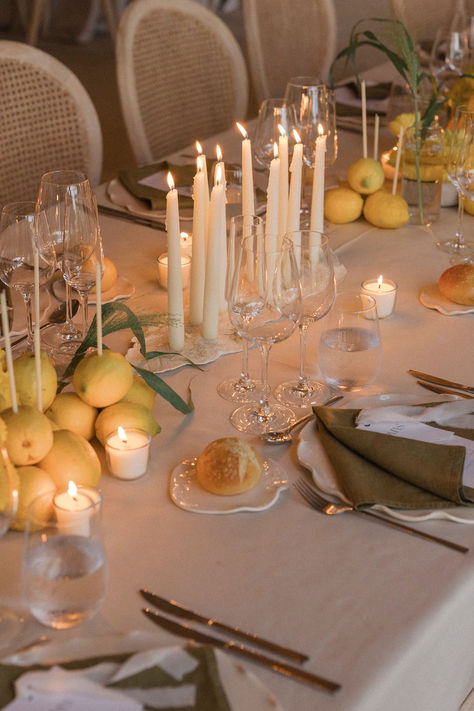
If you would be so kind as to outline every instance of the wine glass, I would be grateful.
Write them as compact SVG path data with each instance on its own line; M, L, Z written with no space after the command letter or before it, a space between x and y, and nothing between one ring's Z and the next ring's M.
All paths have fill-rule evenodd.
M446 165L446 170L450 181L456 189L458 193L458 215L455 237L444 241L439 241L436 243L439 248L462 259L469 253L473 251L474 247L474 242L465 242L463 235L464 202L465 198L460 185L457 175L457 167L461 149L465 135L466 128L474 119L474 111L467 110L467 106L463 105L456 108L455 114L451 131L451 138Z
M292 406L301 407L308 407L318 403L330 393L326 384L318 382L308 377L305 372L305 363L307 332L310 324L320 319L327 314L331 307L335 297L335 281L331 253L326 235L315 231L302 230L288 233L286 237L293 242L296 260L299 270L302 295L302 318L299 325L300 347L299 378L280 384L273 393L281 403Z
M459 195L458 226L455 239L447 243L445 250L455 254L456 258L450 261L470 261L474 252L474 242L464 240L462 233L462 222L464 203L465 198L474 199L474 113L461 108L456 116L458 129L455 136L453 128L453 140L448 162L448 175L458 191Z
M288 108L283 98L271 98L263 101L259 110L255 134L253 142L254 157L257 164L263 167L268 171L270 166L271 161L274 157L274 144L279 142L280 132L279 126L281 125L289 139L289 149L292 141L291 129L295 123L293 111Z
M23 297L26 313L27 339L16 352L33 351L34 341L31 304L34 291L34 254L38 249L39 275L39 284L43 285L50 279L54 271L54 251L48 241L48 227L44 212L36 213L36 206L34 202L18 202L5 205L2 210L0 218L0 278L4 284L17 290Z
M301 320L302 310L301 291L297 266L291 241L284 237L279 248L274 246L277 241L259 234L244 239L237 253L228 302L230 319L235 329L243 338L258 345L261 354L262 372L262 386L259 402L243 405L232 413L230 420L237 430L258 434L282 428L293 422L295 418L293 411L284 405L269 403L270 389L268 383L268 356L272 344L289 338Z
M239 402L254 402L258 399L261 382L251 378L248 371L248 341L242 337L242 356L241 371L239 376L226 379L217 386L217 392L224 399ZM252 236L263 235L263 221L261 217L237 215L231 218L229 234L226 282L226 299L230 300L231 283L237 255L243 238Z
M8 530L16 514L18 503L18 477L15 478L14 468L10 462L5 446L0 449L0 536L3 536ZM21 624L23 620L12 609L1 606L0 609L0 649L5 648L19 633Z
M81 171L71 170L59 170L45 173L41 179L37 202L38 209L45 211L49 226L51 240L56 252L56 264L58 268L62 269L66 196L68 196L72 206L85 206L92 211L92 193L88 179ZM82 337L82 332L73 325L71 316L69 287L66 282L66 306L67 314L66 323L58 329L50 329L48 336L48 341L54 349L56 363L60 357L69 358L75 351Z

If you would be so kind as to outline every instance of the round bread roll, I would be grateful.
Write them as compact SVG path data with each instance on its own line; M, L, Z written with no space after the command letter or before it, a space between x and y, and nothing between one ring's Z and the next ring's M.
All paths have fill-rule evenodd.
M260 479L263 469L263 462L257 451L249 444L235 437L218 439L208 444L197 460L197 478L202 487L212 493L220 495L234 495L242 493L252 488Z
M461 263L446 269L441 275L438 281L438 288L443 295L452 301L458 304L471 306L474 305L474 265L469 263Z

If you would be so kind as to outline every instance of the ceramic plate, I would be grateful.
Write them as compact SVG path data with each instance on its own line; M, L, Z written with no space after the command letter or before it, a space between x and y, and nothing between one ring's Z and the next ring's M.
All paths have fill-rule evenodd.
M172 471L170 481L170 494L173 501L179 507L192 512L207 514L227 514L239 512L254 512L266 510L274 504L282 491L288 489L288 482L284 472L276 462L267 458L263 460L264 471L259 482L250 490L241 494L233 496L223 496L215 495L203 489L197 480L196 471L196 458L181 461Z
M112 179L107 186L107 197L116 205L124 208L132 214L143 217L161 220L166 217L166 211L162 210L152 210L146 206L145 202L140 200L131 194L122 184L118 179ZM181 209L180 213L180 222L187 221L192 222L192 212ZM188 231L192 231L190 226Z
M102 293L102 303L107 303L130 297L135 293L135 286L126 278L118 276L116 281L112 288ZM60 277L52 283L52 290L56 298L61 301L65 301L65 283ZM92 305L96 303L96 297L95 293L89 293L89 304Z
M338 487L333 468L320 442L314 421L312 421L300 432L297 450L298 462L311 472L314 483L323 493L327 494L335 500L350 503ZM460 507L449 509L414 511L409 512L391 508L381 505L375 505L371 508L399 520L413 522L437 518L451 520L459 523L474 524L474 508ZM365 397L344 401L340 407L355 409L380 405L408 405L426 402L426 395L424 398L414 394L400 394L390 393ZM447 395L429 395L429 401L458 399L456 397Z
M420 302L426 307L431 309L435 309L444 315L450 316L474 313L474 306L464 306L456 303L443 296L439 290L437 284L432 284L425 287L420 291L419 298Z

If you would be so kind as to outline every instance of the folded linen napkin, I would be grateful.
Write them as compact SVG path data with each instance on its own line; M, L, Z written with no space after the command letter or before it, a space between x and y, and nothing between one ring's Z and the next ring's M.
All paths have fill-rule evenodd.
M444 443L428 442L357 427L360 410L314 407L320 440L332 465L339 488L347 498L356 508L377 504L406 509L431 509L474 504L474 489L463 484L463 473L466 454L465 447L449 443L449 432L474 441L474 429L453 427L430 422L430 426L439 427L444 432L440 438ZM367 421L366 415L362 414L360 422ZM415 417L419 412L419 408L415 408Z
M96 708L93 703L103 703L105 708L113 708L134 709L178 708L199 711L230 711L230 706L219 677L214 651L211 647L190 645L185 648L178 647L138 653L133 655L115 655L72 662L50 668L38 665L26 668L12 665L0 665L0 709L13 698L13 684L16 690L16 703L33 695L38 701L37 707L32 703L30 708L39 708L39 702L60 694L76 701L76 708Z

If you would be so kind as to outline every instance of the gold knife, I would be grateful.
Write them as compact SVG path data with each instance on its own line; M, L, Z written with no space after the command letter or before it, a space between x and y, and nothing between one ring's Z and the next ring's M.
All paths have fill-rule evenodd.
M161 614L146 608L141 611L157 625L173 633L185 638L193 640L201 644L207 644L217 647L266 666L275 672L284 676L308 683L318 688L334 693L341 688L340 684L331 681L302 669L280 661L250 649L232 640L226 641L200 632L186 625L178 623Z
M173 600L168 600L153 593L145 589L141 589L140 593L145 600L164 612L209 626L230 634L240 637L254 644L265 648L276 654L290 658L299 663L303 663L309 659L308 655L303 654L294 650L284 647L253 634L244 631L239 628L228 625L213 618L208 618L188 608Z
M441 378L424 373L419 371L413 370L408 370L408 373L419 379L424 380L439 385L454 388L468 392L474 394L474 387L465 385Z
M464 392L455 391L448 388L440 387L430 383L418 380L417 383L423 387L433 392L440 394L451 394L456 395L463 398L470 399L474 399L474 395L470 395Z

